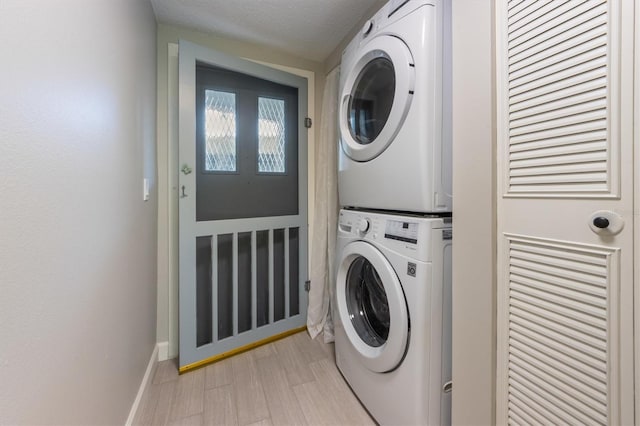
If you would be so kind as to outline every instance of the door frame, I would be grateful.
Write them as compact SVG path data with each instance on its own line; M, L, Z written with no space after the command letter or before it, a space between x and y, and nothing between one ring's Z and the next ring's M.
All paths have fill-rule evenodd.
M633 173L634 181L633 195L634 199L634 219L633 223L634 235L633 241L634 265L633 283L634 299L634 370L635 408L635 419L636 424L640 418L640 213L640 120L635 119L633 133L634 159L633 157L634 169ZM634 10L634 73L633 114L636 118L640 112L640 7L636 6Z
M182 200L179 204L179 303L179 347L179 363L181 372L196 367L225 354L232 353L266 339L272 334L290 333L291 329L306 324L307 295L301 283L308 275L307 179L307 141L308 129L302 124L307 112L306 79L184 40L180 40L178 68L179 82L178 102L179 106L179 164L188 164L195 169L196 153L196 67L198 62L208 64L280 84L298 88L298 145L298 182L305 186L298 185L298 215L288 216L197 222L195 209L196 173L187 172L179 175L178 184L181 189ZM190 260L195 261L196 253L195 237L213 232L214 242L216 235L230 231L238 232L260 229L260 224L269 229L292 226L299 228L299 248L306 256L299 266L299 276L297 282L299 290L299 313L292 317L287 317L281 322L273 322L273 308L269 308L271 320L268 327L258 328L254 319L252 328L248 333L236 334L227 341L216 341L216 333L214 329L212 343L198 348L196 334L196 267L188 267ZM271 298L269 306L273 306L273 274L269 282ZM269 231L269 245L273 246L273 233ZM256 278L254 273L253 284L255 293ZM185 191L191 197L185 199ZM234 302L237 297L234 289ZM272 251L268 256L272 260Z
M158 287L158 333L159 361L176 358L179 352L178 293L179 289L178 240L178 152L178 116L179 112L178 97L178 64L179 44L174 42L168 42L160 49L166 49L166 81L159 80L160 84L166 83L166 97L159 101L159 116L166 120L166 137L162 138L162 132L158 136L159 152L158 167L166 173L166 178L159 180L158 195L165 199L167 203L159 203L159 238L163 240L158 249L159 272ZM308 83L307 87L308 97L307 115L315 124L315 90L316 80L314 71L245 58L244 59L306 78ZM307 223L313 223L314 189L314 157L315 131L309 131L307 135L308 155L307 160L308 184ZM307 230L310 237L314 231L310 225ZM206 42L204 45L216 49L213 43ZM162 153L166 153L166 157L162 158ZM204 40L199 40L201 46Z

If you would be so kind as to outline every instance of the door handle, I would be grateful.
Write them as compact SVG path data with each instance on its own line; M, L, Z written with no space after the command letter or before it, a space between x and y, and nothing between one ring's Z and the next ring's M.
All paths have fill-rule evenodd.
M596 227L600 229L605 229L609 227L610 223L610 221L605 217L602 216L598 216L593 219L593 225Z
M612 211L602 210L593 213L590 218L589 226L594 233L604 236L609 236L618 234L624 228L624 220L620 215Z
M180 198L186 198L187 196L187 194L185 192L185 185L182 185L181 189L181 193Z

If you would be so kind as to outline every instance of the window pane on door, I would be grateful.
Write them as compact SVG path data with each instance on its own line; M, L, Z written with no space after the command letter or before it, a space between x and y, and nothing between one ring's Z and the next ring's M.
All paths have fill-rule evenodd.
M237 170L236 163L236 97L234 93L212 90L205 90L205 133L206 137L205 150L205 171L219 171L234 172Z
M258 97L258 171L265 173L285 173L285 104L284 100L261 97Z
M198 65L196 76L196 168L196 221L201 222L241 218L297 215L299 207L298 164L298 97L297 89L253 77ZM211 142L207 148L206 120L208 115L221 119L229 116L230 154L235 156L235 167L213 167L205 165L207 156L217 152ZM207 114L208 103L213 106L212 99L230 97L229 108L221 108L224 103L217 102L217 108Z

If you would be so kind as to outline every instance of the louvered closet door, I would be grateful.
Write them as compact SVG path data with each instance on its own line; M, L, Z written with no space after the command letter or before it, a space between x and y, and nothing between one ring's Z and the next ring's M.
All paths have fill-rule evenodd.
M497 22L498 213L498 315L497 419L500 424L611 424L634 424L633 394L633 179L633 0L536 0L497 1ZM593 225L595 216L609 220L607 229ZM606 222L598 218L595 225L604 226ZM622 223L624 228L618 233L612 232Z

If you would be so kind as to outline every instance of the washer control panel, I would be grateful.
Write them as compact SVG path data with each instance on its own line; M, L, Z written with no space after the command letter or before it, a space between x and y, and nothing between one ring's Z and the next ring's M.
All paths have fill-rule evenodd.
M410 276L415 273L416 269L411 263L431 261L435 253L440 251L442 245L451 244L452 234L451 219L443 217L429 217L417 215L408 215L389 214L385 212L342 209L339 214L338 221L338 240L347 242L361 240L392 251L408 258L410 263L406 265L406 273Z
M386 223L384 236L385 238L413 244L418 244L418 230L419 224L416 222L392 220L387 220Z

